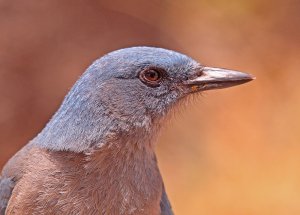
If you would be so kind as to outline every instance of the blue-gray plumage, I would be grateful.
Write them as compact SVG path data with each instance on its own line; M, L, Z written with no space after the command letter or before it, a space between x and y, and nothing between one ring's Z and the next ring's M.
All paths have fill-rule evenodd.
M253 79L250 75L234 71L205 67L185 55L165 49L146 47L135 47L118 50L110 53L95 61L75 84L66 97L61 106L43 130L10 160L4 168L0 180L0 211L4 212L6 207L6 214L159 214L168 215L173 214L164 187L157 165L154 149L154 143L164 118L172 108L189 95L206 90L222 88L244 83Z

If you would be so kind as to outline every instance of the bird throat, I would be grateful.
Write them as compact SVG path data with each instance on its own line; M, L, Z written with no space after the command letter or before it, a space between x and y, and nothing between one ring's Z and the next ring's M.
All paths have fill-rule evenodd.
M46 127L36 138L31 141L31 144L39 148L48 152L52 161L61 163L54 168L58 169L59 166L64 167L67 162L72 162L76 161L77 163L70 166L76 166L76 170L71 171L64 169L61 174L66 173L66 178L71 178L76 182L70 182L70 186L81 184L86 193L93 193L99 201L95 202L96 208L100 208L104 211L112 211L112 214L158 214L162 190L162 179L158 168L154 151L154 144L159 128L159 123L154 126L139 124L135 126L127 125L125 121L111 121L109 117L101 122L91 120L86 120L77 124L73 121L74 124L70 127L70 122L61 120L69 118L65 116L61 119L58 115L48 123ZM77 187L71 187L70 190L77 190ZM81 124L87 121L89 121L89 125ZM93 184L92 188L87 186ZM101 129L103 128L113 128L111 129ZM61 123L65 123L64 127Z
M111 143L91 152L85 154L85 161L84 168L87 175L91 181L98 184L97 186L99 198L104 202L115 201L111 208L119 208L119 214L155 214L159 211L158 207L162 191L162 179L157 164L154 152L146 147L141 147L140 143L126 142L123 137L121 144L120 142L111 142ZM115 209L106 208L106 211L115 211ZM105 204L100 207L107 207Z
M159 202L161 198L162 190L162 181L156 161L154 150L154 145L155 139L160 128L160 123L146 117L138 120L134 118L130 119L123 116L117 116L108 111L103 105L96 108L88 109L92 106L81 102L79 107L74 104L68 104L68 97L61 107L38 136L31 141L32 145L48 153L47 157L50 157L50 163L55 163L55 170L61 168L61 174L70 180L69 191L61 191L64 192L70 192L76 190L74 199L89 199L89 193L93 193L93 199L98 199L94 206L104 211L112 211L108 214L159 214ZM66 163L75 163L69 166L74 170L65 169ZM82 191L78 193L78 185Z
M122 142L113 142L98 149L86 153L80 152L79 153L68 151L55 151L34 146L32 149L33 158L28 165L35 169L35 174L34 179L38 181L34 188L39 191L44 190L47 186L46 198L41 202L37 202L37 204L45 204L45 199L51 203L52 197L59 195L60 202L52 206L58 209L67 206L59 204L64 204L71 199L76 200L76 209L86 212L82 214L154 214L159 214L160 210L160 203L163 185L160 173L157 164L154 152L144 147L140 147L135 143L123 142L127 139L122 138ZM129 144L134 147L128 147Z

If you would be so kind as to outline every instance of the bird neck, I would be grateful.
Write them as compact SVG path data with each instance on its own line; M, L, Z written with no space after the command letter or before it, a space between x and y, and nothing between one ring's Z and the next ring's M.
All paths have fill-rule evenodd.
M131 142L147 146L152 145L155 138L156 137L161 124L159 120L149 116L144 108L142 108L135 110L127 110L131 112L120 112L121 110L111 107L111 104L107 98L94 98L95 95L77 90L77 83L67 96L59 109L38 136L34 138L31 142L40 147L56 151L84 152L99 148L109 143L111 139L115 139L121 136L130 138Z
M79 171L74 171L75 176L70 177L82 181L82 183L92 185L93 192L102 204L96 208L104 208L104 211L118 211L117 214L129 214L133 211L137 211L137 214L158 214L160 209L159 204L162 193L162 179L156 161L153 143L157 133L158 127L151 126L151 129L140 126L130 127L123 121L118 121L118 127L115 126L116 121L110 120L106 120L104 125L102 121L96 121L90 118L89 120L93 126L85 127L79 126L81 121L71 127L69 123L61 124L63 121L58 119L68 118L66 114L63 118L58 115L54 117L54 121L50 121L46 127L32 142L36 146L51 153L51 160L61 160L64 164L67 162L72 162L78 157L82 157L79 164L75 164ZM72 174L66 168L66 174ZM86 193L92 193L87 187ZM73 190L78 190L75 186Z
M99 149L105 146L109 146L113 143L115 144L125 145L130 148L143 148L152 151L154 150L154 145L157 135L159 133L160 127L158 123L154 127L150 119L145 119L144 122L136 122L132 125L130 121L114 119L110 116L102 117L102 120L94 118L89 118L81 119L77 116L67 116L61 117L58 115L53 119L52 119L42 131L31 142L37 146L55 151L87 152ZM65 118L69 120L64 120Z
M53 151L38 148L38 156L42 156L43 160L48 159L49 161L46 166L42 166L43 171L47 168L53 168L53 171L58 172L61 178L66 178L66 180L52 180L47 182L49 186L58 187L57 189L63 188L64 191L60 198L64 197L78 199L79 204L82 199L85 203L82 207L90 204L90 208L95 208L99 211L104 211L110 214L159 214L159 204L161 199L163 186L161 178L154 153L139 147L128 147L129 142L122 142L123 144L113 142L109 145L105 145L99 149L91 151L88 153L80 153L61 151ZM31 164L36 165L37 160ZM55 190L56 193L60 190ZM46 177L47 179L52 177ZM45 175L40 176L45 177Z
M99 201L110 203L110 207L115 208L111 211L115 211L119 210L118 214L129 214L134 211L138 214L158 214L159 210L159 204L162 193L162 180L157 165L154 153L139 147L127 147L126 143L122 145L116 143L109 146L105 146L100 149L93 152L87 156L87 162L85 166L86 174L90 177L85 180L91 180L91 183L96 183L96 188L100 187L97 193ZM108 207L108 205L103 205L103 207ZM99 179L95 182L95 178Z

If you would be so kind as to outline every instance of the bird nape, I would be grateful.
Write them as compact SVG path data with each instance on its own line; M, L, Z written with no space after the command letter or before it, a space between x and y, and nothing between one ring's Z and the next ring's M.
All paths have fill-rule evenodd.
M164 118L169 111L183 98L194 93L233 86L253 80L251 75L235 71L208 67L204 66L187 56L173 51L160 48L146 47L132 47L112 52L98 59L90 66L76 83L65 98L61 106L41 132L10 159L3 169L0 181L0 208L1 214L126 214L161 214L165 215L173 214L157 164L154 149L154 143Z

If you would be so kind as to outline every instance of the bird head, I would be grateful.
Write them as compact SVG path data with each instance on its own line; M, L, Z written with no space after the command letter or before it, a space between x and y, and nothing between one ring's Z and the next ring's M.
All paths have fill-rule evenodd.
M208 67L204 66L187 56L176 52L160 48L146 47L133 47L119 50L112 52L96 61L88 71L91 70L94 74L95 79L99 79L94 85L100 85L98 93L99 101L106 103L112 113L125 118L127 123L137 124L145 124L150 120L160 118L168 113L170 109L182 99L192 94L208 90L224 88L248 82L254 78L251 75L235 71Z
M76 83L65 99L61 107L38 137L43 138L43 142L55 149L69 149L71 144L79 142L73 150L81 151L94 145L103 145L103 140L106 135L125 133L129 136L140 132L139 136L145 136L153 130L170 110L183 99L192 94L208 90L225 88L245 83L254 79L251 75L235 71L204 66L187 56L173 51L160 48L146 47L134 47L114 51L96 60ZM58 137L53 143L53 134ZM44 141L51 138L52 142Z

